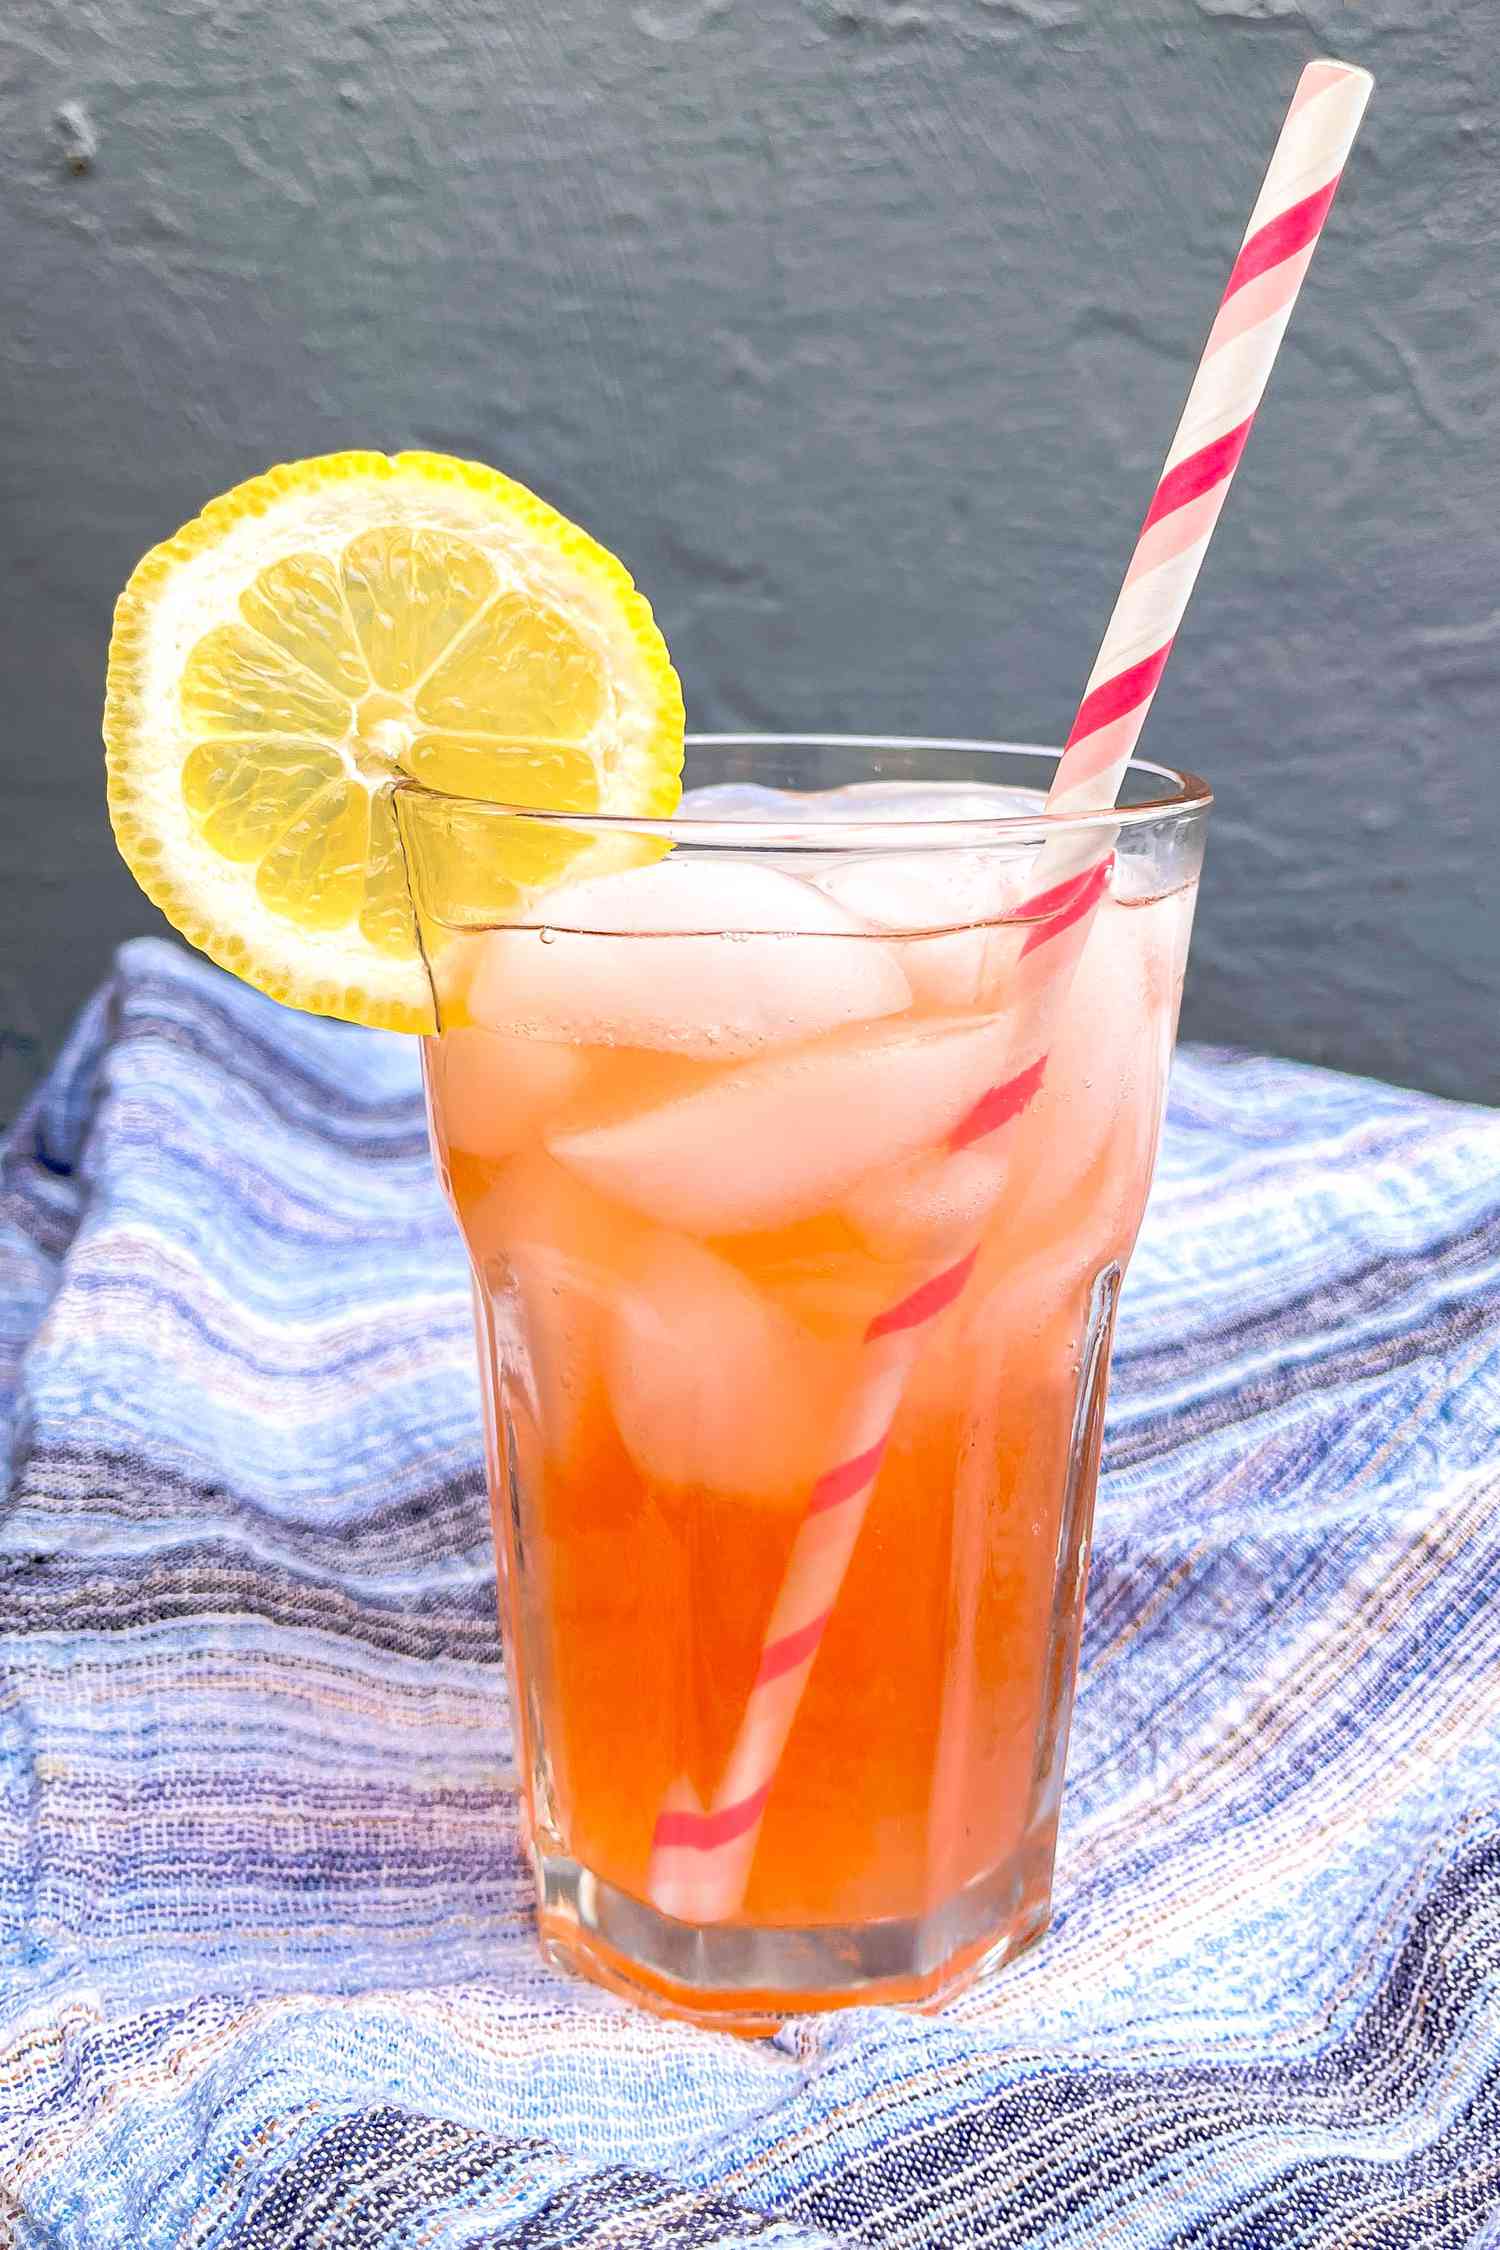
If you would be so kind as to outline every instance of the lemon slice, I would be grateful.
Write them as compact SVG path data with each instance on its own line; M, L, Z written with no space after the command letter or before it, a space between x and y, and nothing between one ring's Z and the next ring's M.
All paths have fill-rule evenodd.
M522 486L484 466L434 454L349 452L288 464L235 488L139 563L116 607L104 723L111 818L119 848L143 889L182 933L224 967L297 1007L407 1031L432 1029L431 993L418 950L392 800L403 778L458 797L576 813L670 814L679 799L683 736L682 692L647 604L618 560ZM524 903L589 857L580 832L489 819L500 855L512 835L516 867L486 870L488 890Z

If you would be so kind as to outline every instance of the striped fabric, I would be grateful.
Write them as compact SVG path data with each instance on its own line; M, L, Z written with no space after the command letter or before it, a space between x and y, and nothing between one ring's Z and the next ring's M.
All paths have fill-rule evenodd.
M797 2022L761 2045L666 2026L543 1969L533 1950L497 1647L464 1272L428 1170L412 1052L397 1042L285 1014L172 948L134 944L12 1137L4 1167L0 1365L14 1431L0 1530L0 2242L9 2250L611 2250L745 2244L1436 2247L1500 2240L1500 1117L1284 1064L1192 1051L1180 1059L1157 1194L1127 1289L1053 1931L1036 1951L934 2021L874 2010Z

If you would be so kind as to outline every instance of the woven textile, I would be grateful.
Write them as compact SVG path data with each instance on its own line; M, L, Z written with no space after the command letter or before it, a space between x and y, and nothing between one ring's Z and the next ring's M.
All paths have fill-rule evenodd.
M1303 1068L1200 1051L1180 1057L1157 1189L1125 1297L1052 1934L938 2020L873 2009L796 2022L763 2044L671 2027L544 1969L533 1950L497 1639L464 1263L429 1172L413 1050L400 1042L286 1014L163 943L133 944L12 1136L4 1170L0 1391L13 1413L9 1483L0 1513L0 2240L11 2250L499 2250L779 2244L1441 2247L1500 2238L1500 1116Z

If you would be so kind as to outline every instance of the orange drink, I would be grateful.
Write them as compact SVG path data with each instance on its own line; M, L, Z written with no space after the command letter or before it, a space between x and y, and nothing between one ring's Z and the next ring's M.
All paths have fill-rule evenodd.
M1111 817L1115 854L1038 1066L1016 1071L1014 991L1040 834L1025 756L799 744L768 761L771 781L833 775L841 786L747 790L759 752L691 748L683 817L588 835L599 870L548 893L545 921L490 923L466 909L452 805L412 796L401 813L441 1026L426 1048L434 1148L474 1268L502 1610L544 1938L554 1954L669 2008L748 2026L853 1997L932 2000L1045 1925L1115 1302L1149 1188L1186 954L1206 797L1189 783ZM877 1440L847 1469L837 1432L858 1429L881 1385ZM893 1325L903 1327L898 1359L875 1364Z

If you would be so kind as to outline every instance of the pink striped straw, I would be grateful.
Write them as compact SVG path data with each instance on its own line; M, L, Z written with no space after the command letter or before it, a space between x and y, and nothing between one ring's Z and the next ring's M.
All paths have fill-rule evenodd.
M1049 793L1048 812L1089 814L1110 808L1141 733L1374 83L1364 70L1322 59L1308 65L1300 78ZM980 1252L978 1243L930 1273L871 1321L864 1340L864 1379L836 1430L830 1465L812 1487L783 1575L738 1733L712 1806L705 1810L683 1780L668 1794L655 1826L647 1892L662 1912L703 1924L733 1915L743 1898L766 1803L811 1670L849 1565L911 1370L934 1323L961 1295ZM1041 1085L1052 1028L1112 872L1112 847L1097 825L1050 841L1039 857L1038 888L1016 916L1027 925L1011 974L1008 1066L949 1137L953 1154L1001 1132L1023 1112Z
M1098 811L1112 804L1138 741L1374 84L1367 71L1321 59L1304 68L1233 268L1049 794L1049 811Z

